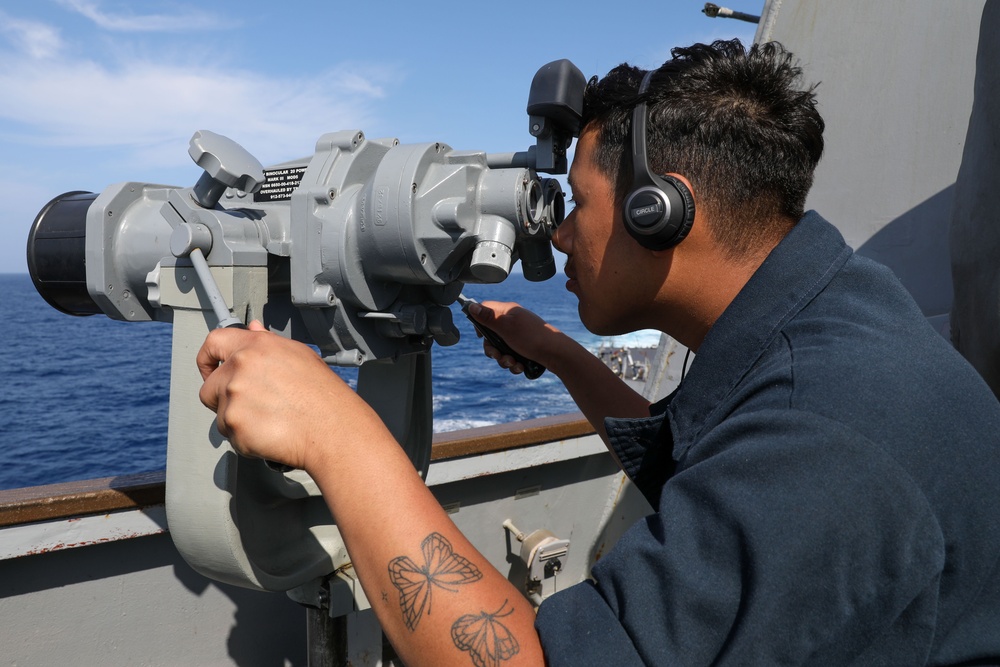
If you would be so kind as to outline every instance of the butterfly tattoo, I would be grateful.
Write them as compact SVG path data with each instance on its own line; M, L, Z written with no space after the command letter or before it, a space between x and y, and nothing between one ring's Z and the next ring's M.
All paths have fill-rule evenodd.
M453 552L452 545L443 535L434 532L422 541L421 548L424 563L419 566L407 556L400 556L390 562L388 568L391 582L400 591L400 605L405 625L411 631L415 630L423 614L431 614L431 605L432 593L435 587L451 592L456 592L456 586L472 583L482 578L482 572L467 559Z
M459 618L452 627L451 632L454 645L461 650L469 652L475 667L499 667L502 661L508 660L519 652L519 643L504 624L497 620L513 613L513 609L504 612L508 601L506 599L500 609L493 613L483 612L477 615L465 615Z

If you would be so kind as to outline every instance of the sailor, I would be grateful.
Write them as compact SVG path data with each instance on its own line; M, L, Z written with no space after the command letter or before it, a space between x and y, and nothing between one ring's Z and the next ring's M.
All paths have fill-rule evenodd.
M982 380L935 330L889 270L854 254L834 227L803 207L823 145L823 122L790 54L774 43L745 48L736 41L674 49L672 59L651 73L623 65L587 88L582 131L569 178L576 206L553 238L566 257L567 288L578 297L581 321L595 334L608 336L658 328L698 353L679 389L652 406L585 349L517 304L486 302L472 312L521 354L541 362L556 374L654 509L594 565L593 580L564 589L534 609L452 524L374 412L326 368L309 348L263 331L218 330L209 335L199 356L205 404L217 411L219 428L241 452L303 468L316 480L332 511L384 630L407 666L433 665L1000 664L1000 406ZM521 365L486 344L485 353L516 374Z
M635 364L632 353L628 347L624 346L621 351L622 362L621 363L621 376L630 378L631 379L635 379Z

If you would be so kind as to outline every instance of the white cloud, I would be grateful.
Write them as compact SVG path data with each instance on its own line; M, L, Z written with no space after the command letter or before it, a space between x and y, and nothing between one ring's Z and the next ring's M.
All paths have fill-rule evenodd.
M44 23L16 18L0 12L0 33L7 37L15 49L34 59L43 59L57 57L63 49L63 42L57 29Z
M0 130L0 142L73 148L119 147L133 164L166 165L186 161L187 141L196 129L208 129L232 136L265 163L309 155L318 136L327 131L365 127L372 122L371 102L380 97L388 73L374 69L366 73L355 65L297 78L202 66L198 68L136 60L112 67L88 60L59 59L39 61L22 58L0 72L0 121L14 124Z
M233 21L195 9L186 9L170 14L155 14L137 15L126 9L118 10L104 10L99 3L86 0L58 0L62 6L83 16L104 30L123 32L169 32L212 29L233 25Z
M138 41L100 38L93 27L66 40L56 28L36 20L19 19L0 10L0 184L0 198L8 202L0 224L0 271L24 271L24 237L37 210L56 193L77 189L99 191L111 183L132 179L181 184L194 180L198 173L187 154L188 142L194 132L204 128L232 137L266 165L310 155L321 133L346 129L366 129L380 124L374 110L386 87L399 76L391 70L354 62L337 65L323 71L269 72L233 64L239 58L223 51L208 53L209 48L197 41L193 46L174 35L155 41L147 31ZM110 19L84 0L60 0L92 13L91 20L110 29L169 29L171 22L150 17Z
M378 123L372 109L395 74L388 70L349 64L299 77L225 68L199 68L137 60L113 67L93 61L60 58L37 60L21 55L0 53L6 65L0 72L0 198L9 203L0 221L0 271L24 271L23 241L35 213L53 195L72 189L99 190L113 182L149 177L156 182L183 184L197 176L187 152L189 138L198 129L208 129L231 137L266 165L310 155L319 136L330 131L367 128Z

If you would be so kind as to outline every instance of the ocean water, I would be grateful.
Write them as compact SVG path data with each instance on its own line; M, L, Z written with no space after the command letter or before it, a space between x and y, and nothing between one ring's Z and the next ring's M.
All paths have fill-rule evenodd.
M27 274L0 274L0 490L163 469L165 464L171 326L167 323L119 323L104 316L72 317L54 310L37 294ZM560 382L549 372L533 382L510 374L482 355L482 345L466 318L454 307L454 315L463 338L456 346L433 349L434 429L439 432L573 412L577 410ZM652 346L659 340L656 332L640 332L616 339L602 339L587 332L577 318L576 297L565 291L562 274L542 283L531 283L516 273L499 285L468 285L464 293L479 300L519 301L594 351L602 344Z

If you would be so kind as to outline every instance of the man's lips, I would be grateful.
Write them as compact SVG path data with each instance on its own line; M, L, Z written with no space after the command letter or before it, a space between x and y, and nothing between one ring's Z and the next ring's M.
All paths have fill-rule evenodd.
M565 287L568 291L574 291L574 290L578 284L576 277L574 266L567 264L564 270L567 280Z

